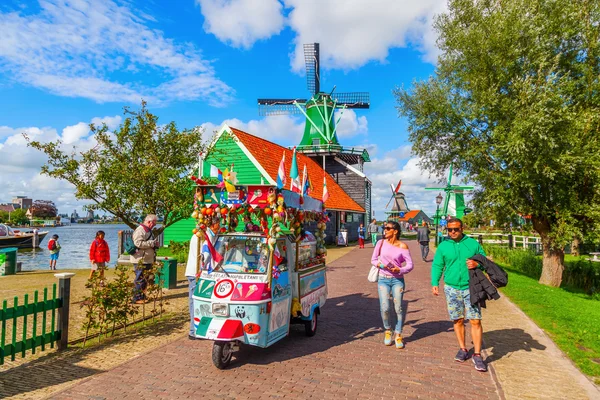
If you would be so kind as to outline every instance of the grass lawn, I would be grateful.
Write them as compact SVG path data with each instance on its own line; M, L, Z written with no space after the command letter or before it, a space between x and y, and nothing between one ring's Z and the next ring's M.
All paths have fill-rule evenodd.
M562 288L554 288L541 285L534 279L526 276L514 270L502 263L498 263L509 272L509 285L500 290L505 294L516 304L539 326L547 332L552 339L575 363L582 372L595 378L596 383L600 383L600 301L596 300L585 294L566 290Z

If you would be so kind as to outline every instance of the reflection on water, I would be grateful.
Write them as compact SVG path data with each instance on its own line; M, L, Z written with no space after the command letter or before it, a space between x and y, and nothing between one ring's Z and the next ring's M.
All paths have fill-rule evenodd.
M59 237L59 243L62 246L57 264L57 269L85 269L90 267L89 258L89 248L98 230L104 231L106 235L105 239L109 245L111 257L110 268L115 265L117 257L117 253L118 231L131 229L126 225L122 224L109 224L105 225L97 224L73 224L75 225L53 228L43 228L39 230L45 231L47 229L49 232L40 245L39 249L19 249L18 254L17 261L22 263L22 269L26 271L49 268L49 259L50 255L47 246L48 240L56 233Z

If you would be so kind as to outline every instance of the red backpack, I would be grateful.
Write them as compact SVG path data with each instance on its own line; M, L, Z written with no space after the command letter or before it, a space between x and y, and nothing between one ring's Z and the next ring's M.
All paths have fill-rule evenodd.
M50 239L48 242L48 249L51 250L55 250L56 248L56 240L54 239Z

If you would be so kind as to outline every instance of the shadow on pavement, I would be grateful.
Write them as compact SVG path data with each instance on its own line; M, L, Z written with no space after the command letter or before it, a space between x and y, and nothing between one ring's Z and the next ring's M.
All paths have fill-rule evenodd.
M407 343L411 342L415 342L421 339L438 334L444 332L449 332L453 330L453 325L452 321L446 320L441 320L435 321L426 322L419 324L411 324L412 328L416 330L409 336L405 337Z
M70 347L63 352L51 351L45 352L43 356L28 361L25 359L23 364L10 368L1 370L0 375L0 398L21 395L48 387L55 386L104 372L106 369L89 368L84 364L91 364L94 359L101 358L96 353L106 352L104 358L111 357L111 346L118 344L128 344L134 347L137 340L147 337L156 337L169 334L188 320L184 314L185 318L174 316L155 325L149 324L135 332L128 331L125 335L121 335L110 338L98 344L94 344L95 340L90 340L91 345L85 348L77 347Z
M230 369L234 369L246 364L266 365L306 356L312 354L319 353L346 343L365 339L383 332L378 298L369 297L365 294L352 294L334 298L329 298L319 316L317 332L314 337L305 337L303 325L292 325L288 337L266 349L243 345L231 364Z
M528 333L521 329L515 328L507 329L496 330L488 332L484 332L484 347L487 351L489 355L485 361L490 362L496 361L511 353L519 351L532 351L532 349L541 350L545 350L546 346L541 344Z

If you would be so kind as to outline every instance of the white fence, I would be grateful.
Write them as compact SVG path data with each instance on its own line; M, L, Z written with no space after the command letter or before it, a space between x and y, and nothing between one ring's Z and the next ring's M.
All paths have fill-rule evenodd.
M507 234L497 233L489 233L483 234L473 233L466 235L482 242L480 243L505 245L510 248L533 249L538 250L541 246L541 238L538 236L527 236Z

